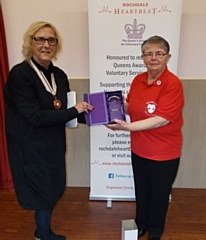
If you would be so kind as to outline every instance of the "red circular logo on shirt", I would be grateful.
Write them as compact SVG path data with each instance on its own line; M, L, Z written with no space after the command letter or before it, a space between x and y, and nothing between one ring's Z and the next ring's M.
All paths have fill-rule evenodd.
M146 111L145 111L147 115L153 115L157 107L157 105L154 101L150 101L146 103Z

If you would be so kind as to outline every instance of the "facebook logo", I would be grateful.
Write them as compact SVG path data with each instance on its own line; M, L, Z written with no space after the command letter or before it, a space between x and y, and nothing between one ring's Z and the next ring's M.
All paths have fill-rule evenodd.
M114 178L114 173L109 173L108 176L109 180L110 179Z

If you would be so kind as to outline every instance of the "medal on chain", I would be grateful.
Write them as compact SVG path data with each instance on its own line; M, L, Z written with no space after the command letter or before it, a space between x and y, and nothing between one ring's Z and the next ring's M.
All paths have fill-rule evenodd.
M61 108L61 100L56 97L57 88L55 80L54 75L55 74L51 73L51 86L49 83L42 71L39 70L30 59L29 62L32 67L36 72L41 80L47 91L51 93L54 97L53 104L55 109L57 109L57 110Z

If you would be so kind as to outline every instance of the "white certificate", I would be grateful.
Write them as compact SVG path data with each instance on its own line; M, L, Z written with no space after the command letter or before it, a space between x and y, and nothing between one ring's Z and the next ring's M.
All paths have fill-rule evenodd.
M72 107L76 104L76 92L72 91L68 92L67 93L67 109L68 109ZM72 120L71 120L66 123L66 127L69 128L74 128L78 126L77 118L76 118Z

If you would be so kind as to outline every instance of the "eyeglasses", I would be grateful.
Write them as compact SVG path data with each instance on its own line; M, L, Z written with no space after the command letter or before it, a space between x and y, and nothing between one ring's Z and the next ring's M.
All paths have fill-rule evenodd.
M154 56L159 59L163 58L164 56L168 54L168 53L157 52L155 53L149 52L142 55L147 59L149 59L153 57Z
M57 44L58 40L57 38L52 37L48 38L40 37L33 37L34 41L35 39L36 44L41 45L43 45L45 42L46 40L50 46L55 46Z

